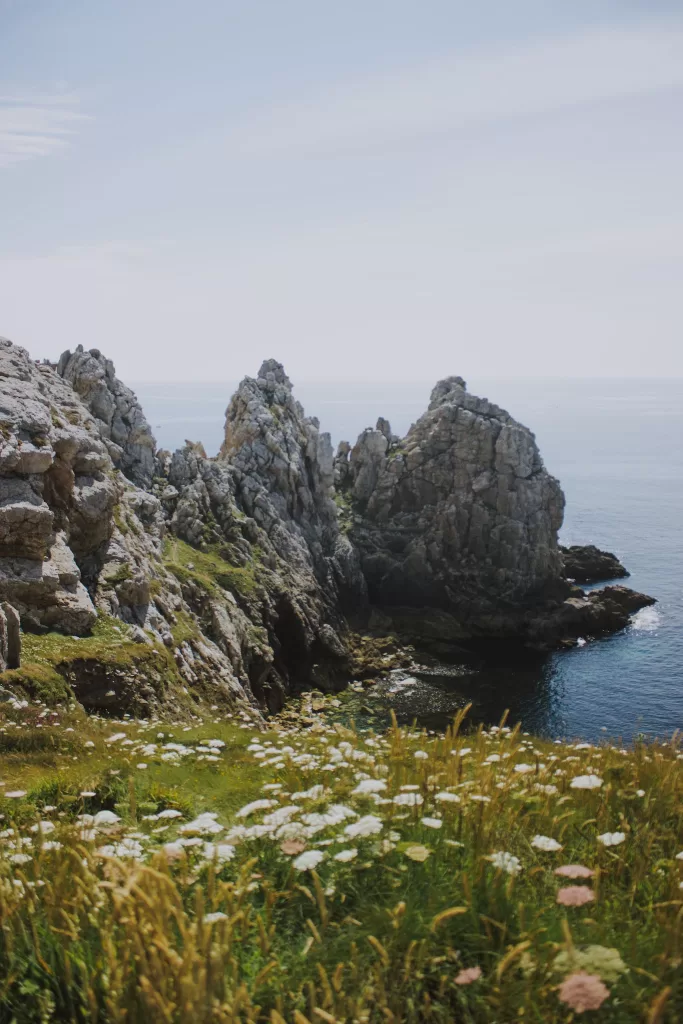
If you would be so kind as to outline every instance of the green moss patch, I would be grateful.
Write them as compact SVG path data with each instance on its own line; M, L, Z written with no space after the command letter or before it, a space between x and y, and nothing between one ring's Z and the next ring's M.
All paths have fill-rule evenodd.
M259 581L256 574L256 565L236 566L227 561L216 545L209 546L207 550L201 551L174 537L167 542L164 554L166 566L181 583L192 583L211 595L218 595L221 589L229 591L247 599L255 596L259 588Z

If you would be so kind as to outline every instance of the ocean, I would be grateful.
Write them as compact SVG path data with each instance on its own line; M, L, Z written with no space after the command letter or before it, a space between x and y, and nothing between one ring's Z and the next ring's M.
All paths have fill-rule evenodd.
M417 719L424 726L440 728L465 701L472 701L474 718L494 724L508 708L510 721L521 721L524 730L552 737L620 738L627 741L639 734L665 736L683 727L683 379L515 379L469 378L468 390L496 402L535 432L547 469L561 481L567 500L561 543L593 543L617 554L632 574L626 585L657 597L657 605L639 612L625 631L568 651L523 655L498 654L495 658L442 667L440 674L390 682L375 695L380 710L393 706L401 720ZM334 440L355 440L360 431L385 415L396 433L403 434L427 406L431 383L305 383L294 387L296 396ZM137 384L135 389L160 446L173 450L187 439L203 442L209 456L216 453L222 440L225 409L236 383L227 382L202 385Z

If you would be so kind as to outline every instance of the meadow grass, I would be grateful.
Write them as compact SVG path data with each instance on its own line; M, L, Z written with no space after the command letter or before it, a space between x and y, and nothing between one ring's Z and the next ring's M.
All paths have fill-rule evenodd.
M96 720L65 704L61 709L19 702L4 708L0 741L0 1021L288 1022L562 1022L574 1020L587 999L584 1020L673 1024L683 1020L682 942L683 938L683 755L676 740L630 747L545 742L508 728L468 731L461 716L444 736L395 727L382 735L320 721L310 729L215 712L193 723ZM565 865L581 865L585 877L569 878L554 873Z

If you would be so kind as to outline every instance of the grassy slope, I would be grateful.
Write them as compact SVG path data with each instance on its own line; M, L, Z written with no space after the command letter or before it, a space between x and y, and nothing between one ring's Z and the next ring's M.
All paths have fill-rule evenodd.
M190 729L158 723L99 723L73 710L51 717L35 706L9 712L0 737L0 792L26 790L24 798L0 798L7 831L0 858L0 1020L197 1021L376 1021L557 1022L575 1019L557 991L571 964L556 971L558 953L577 957L587 945L617 950L626 970L611 971L593 957L592 974L601 971L611 993L601 1008L585 1015L599 1022L679 1022L683 1017L681 950L683 859L683 762L676 746L637 746L633 751L550 744L511 733L432 737L396 730L385 738L333 729L260 733L249 723L225 718ZM233 841L235 857L223 866L205 862L201 844L169 863L160 850L195 813L210 811L228 828L242 805L265 796L291 807L288 795L324 784L324 797L300 802L302 813L324 812L335 802L381 819L381 833L352 839L343 834L350 820L324 827L307 842L325 855L315 871L298 871L273 836ZM598 898L581 908L556 904L558 888L573 884L552 874L556 865L580 862L598 872L588 884ZM408 784L424 802L415 808L353 795L359 772L388 784L380 799L390 799ZM90 840L73 831L74 817L103 808L115 811L122 820ZM96 850L132 834L140 834L146 862L97 856ZM486 859L499 850L519 857L521 873L509 876ZM57 826L45 839L62 842L61 850L42 850L33 827L40 818ZM211 739L223 741L215 761L197 760L197 743ZM161 760L169 740L194 751L175 764ZM572 777L594 773L604 781L595 791L571 788ZM561 842L562 852L543 853L530 844L537 833ZM454 984L459 971L479 966L483 977L467 986ZM624 831L625 841L608 849L596 841L599 833ZM183 815L168 823L144 818L171 807ZM359 852L348 864L334 860L335 852L352 847ZM248 827L263 820L263 809L240 819ZM451 791L461 802L439 802L434 794ZM423 817L442 817L439 830L422 823ZM413 860L415 845L429 851L425 861ZM24 864L9 859L23 849L31 854ZM270 782L283 786L276 795L261 788ZM207 924L206 913L227 915ZM118 731L128 738L106 743Z

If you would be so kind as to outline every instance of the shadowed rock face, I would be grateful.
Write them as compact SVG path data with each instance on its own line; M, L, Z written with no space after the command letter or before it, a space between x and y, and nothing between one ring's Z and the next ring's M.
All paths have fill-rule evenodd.
M435 385L428 410L401 440L394 438L385 420L362 434L349 456L345 485L357 512L349 537L360 552L371 600L383 606L428 606L446 610L471 629L490 630L492 619L519 618L520 606L535 606L563 589L557 535L563 517L564 499L559 483L545 469L532 433L499 407L467 393L463 379L454 376ZM346 476L343 467L338 466L338 478Z
M628 577L629 573L613 553L600 550L594 545L583 546L575 545L560 548L563 563L564 573L566 577L578 583L589 583Z

